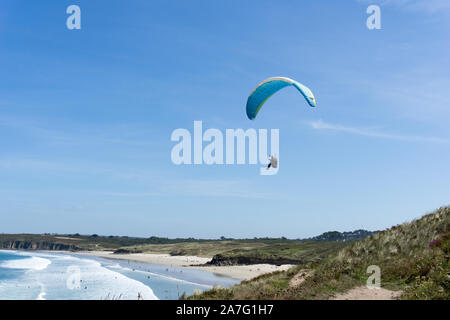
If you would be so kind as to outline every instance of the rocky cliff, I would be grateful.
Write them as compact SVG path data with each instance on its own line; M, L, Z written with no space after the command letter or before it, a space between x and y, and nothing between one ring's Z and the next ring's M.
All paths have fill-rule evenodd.
M0 244L0 248L5 249L29 250L56 250L73 251L77 251L82 250L75 245L71 244L67 244L50 242L44 242L22 241L10 241L8 242L4 242Z

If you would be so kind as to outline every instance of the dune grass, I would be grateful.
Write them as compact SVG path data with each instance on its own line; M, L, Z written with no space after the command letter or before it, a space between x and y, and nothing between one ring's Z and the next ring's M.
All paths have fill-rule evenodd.
M369 275L366 273L368 265L378 265L381 270L381 285L385 288L404 291L400 299L449 299L450 285L449 251L450 233L450 207L443 207L414 221L395 226L363 240L353 243L333 254L321 262L311 262L297 266L287 271L265 275L229 288L217 288L189 297L191 299L328 299L338 292L343 292L354 287L365 284ZM313 275L305 280L299 287L293 288L287 284L300 269L313 269Z

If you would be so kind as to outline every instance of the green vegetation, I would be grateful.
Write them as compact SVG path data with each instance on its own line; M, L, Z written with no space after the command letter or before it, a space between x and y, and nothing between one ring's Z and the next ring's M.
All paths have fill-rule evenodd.
M0 234L0 248L7 249L37 250L104 251L113 251L118 254L135 253L162 253L174 255L193 255L203 257L214 257L213 264L221 265L240 264L269 263L277 264L288 263L294 264L318 261L340 248L344 247L347 243L337 242L320 242L297 240L291 240L283 238L231 239L218 240L186 239L171 239L154 237L148 238L139 238L92 235L88 236L76 234L62 235L55 235L45 234L41 235L25 234Z
M164 253L174 255L193 255L203 257L212 257L212 256L237 249L257 249L265 246L267 242L266 240L205 240L201 241L197 240L197 241L179 243L157 244L148 244L131 246L122 248L133 252L154 253ZM278 240L270 240L274 242Z
M331 253L347 245L347 244L335 242L324 242L322 243L301 241L303 242L294 242L272 243L259 248L241 248L225 252L214 257L211 263L218 265L231 265L250 264L261 263L284 264L301 264L320 261L326 257Z
M192 238L182 239L172 239L155 237L143 238L120 236L100 236L96 234L91 235L69 234L0 234L0 248L5 249L41 250L69 250L73 251L88 250L116 250L123 247L137 246L147 244L168 244L194 242L203 242L207 240L197 240Z
M330 253L342 248L347 244L340 242L317 242L297 240L277 239L250 239L246 240L239 240L207 241L159 245L142 245L122 248L132 252L157 253L169 253L172 255L192 255L206 257L213 257L212 264L219 265L251 264L260 263L284 264L289 263L295 264L319 261L326 257Z
M377 233L379 231L370 231L359 229L361 230L357 230L349 232L342 232L334 231L326 232L318 236L309 239L309 240L316 241L355 241L364 239Z
M285 294L289 289L289 284L291 280L301 268L295 267L283 272L279 271L262 275L251 280L244 281L237 285L227 288L215 287L210 290L198 293L186 298L190 300L263 300L284 299L288 298L293 299L293 297L289 297Z
M56 235L44 234L40 235L30 234L0 234L0 248L5 249L39 250L68 250L72 251L89 250L111 250L136 243L146 241L145 239L122 237L104 237L96 235L86 236L77 234L67 235Z
M369 275L366 271L369 265L378 265L381 269L381 276L382 286L389 289L403 289L402 299L450 299L450 291L449 244L450 238L450 207L444 207L415 221L397 226L360 241L353 243L318 263L312 262L297 266L287 271L265 275L229 288L216 288L188 298L193 299L326 299L338 292L342 292L357 286L365 284ZM313 270L311 275L298 286L288 286L289 282L299 271L306 269Z

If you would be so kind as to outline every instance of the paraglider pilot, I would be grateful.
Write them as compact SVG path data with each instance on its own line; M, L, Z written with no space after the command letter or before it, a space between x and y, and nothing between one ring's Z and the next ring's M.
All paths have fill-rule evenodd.
M267 169L268 171L271 167L276 168L278 167L278 159L276 157L272 156L269 159L270 162L267 167Z

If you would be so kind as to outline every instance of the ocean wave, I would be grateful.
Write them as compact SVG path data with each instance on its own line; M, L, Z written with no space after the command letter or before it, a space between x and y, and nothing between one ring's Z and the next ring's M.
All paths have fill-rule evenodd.
M4 268L15 269L25 269L36 270L38 271L46 269L51 263L52 262L48 259L32 256L33 257L23 259L19 259L9 260L4 262L0 264L0 267Z
M90 283L95 282L104 284L104 288L99 290L103 292L101 296L97 296L96 299L112 299L121 297L123 299L136 299L139 293L144 300L159 300L150 287L137 280L128 277L119 272L114 271L102 265L102 263L92 259L70 256L66 255L65 258L69 257L72 260L84 265L81 270L83 281L83 283ZM121 268L119 265L116 265L117 270ZM109 290L101 290L107 288Z
M146 300L157 300L158 298L150 287L138 281L104 267L97 261L75 258L69 258L55 255L51 260L50 266L44 270L44 266L49 265L47 259L39 257L39 253L33 253L31 257L6 261L0 266L5 268L26 269L33 272L20 273L17 277L3 280L0 286L0 299L17 299L52 300L56 299L73 300L129 299L133 300L140 297ZM74 277L74 286L69 286L67 281L71 281ZM71 272L69 268L74 268L79 274Z

